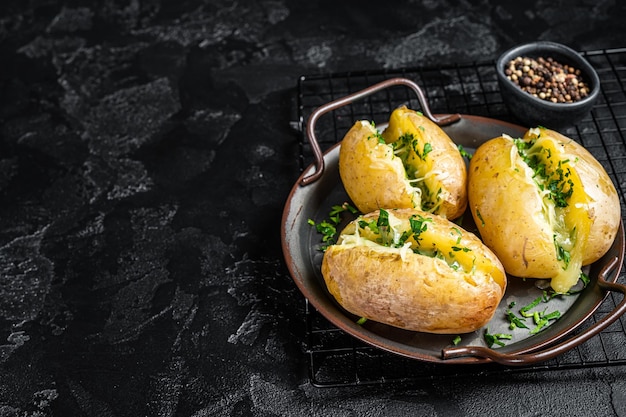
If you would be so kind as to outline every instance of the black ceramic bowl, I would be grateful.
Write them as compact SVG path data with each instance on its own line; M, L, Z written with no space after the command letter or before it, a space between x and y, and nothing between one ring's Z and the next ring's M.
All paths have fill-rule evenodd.
M557 130L576 124L590 111L600 92L600 80L594 68L576 51L564 45L552 42L540 41L514 47L502 54L498 59L496 65L496 70L501 93L505 103L513 115L528 127L542 126ZM533 58L546 58L551 57L558 62L580 70L580 76L589 88L589 94L578 101L570 103L555 103L536 97L525 91L507 77L505 70L511 60L519 56Z

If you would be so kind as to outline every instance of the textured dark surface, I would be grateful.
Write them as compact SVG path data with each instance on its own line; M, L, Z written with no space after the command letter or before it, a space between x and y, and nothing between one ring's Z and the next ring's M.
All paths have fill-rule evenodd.
M537 39L561 42L579 50L624 47L626 6L615 1L509 2L413 1L391 6L387 2L327 1L112 1L5 1L0 4L0 416L223 416L388 416L413 415L626 416L626 376L624 367L436 380L416 384L319 389L309 384L304 353L304 301L284 268L280 242L280 217L288 193L299 174L298 136L289 126L296 116L295 89L300 74L441 64L491 59L515 44Z

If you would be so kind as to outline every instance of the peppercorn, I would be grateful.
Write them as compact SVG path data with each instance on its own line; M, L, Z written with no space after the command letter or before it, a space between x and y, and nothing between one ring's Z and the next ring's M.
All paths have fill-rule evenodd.
M505 70L508 79L517 85L524 91L538 98L555 103L571 103L579 101L586 97L590 92L590 88L582 78L580 70L569 65L560 63L551 57L542 57L534 58L518 56L507 64Z

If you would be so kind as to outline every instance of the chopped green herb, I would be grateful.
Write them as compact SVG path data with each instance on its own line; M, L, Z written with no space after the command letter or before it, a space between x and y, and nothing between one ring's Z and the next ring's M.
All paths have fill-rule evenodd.
M567 164L570 160L564 160L554 161L550 150L539 145L535 148L536 140L526 141L522 139L513 139L520 157L534 172L533 177L541 190L546 190L549 192L548 197L553 202L556 207L563 208L568 206L568 201L573 192L573 181L569 178L571 173L569 168L564 169L563 165Z
M464 247L452 246L451 249L456 252L460 251L467 252L471 251L472 250L468 247Z
M376 220L372 220L368 222L364 220L360 220L359 219L358 224L361 229L364 229L369 228L373 233L378 234L379 234L379 232Z
M316 224L313 220L309 219L308 223L316 228L318 233L322 234L322 241L330 244L334 243L334 239L337 232L336 223L332 223L326 220L321 221L321 222Z
M390 228L389 219L389 213L383 209L379 209L379 216L376 224L378 228L381 237L381 241L380 243L384 246L391 246L393 242L393 234Z
M432 218L426 218L420 215L412 215L409 220L412 232L417 242L421 233L427 230L427 223L432 222Z
M454 227L453 226L452 231L458 235L457 239L455 243L458 244L461 242L462 234L461 230L458 228Z
M308 224L315 227L317 232L322 235L322 241L324 244L319 248L324 251L331 245L335 243L337 232L337 226L341 221L341 217L342 213L347 212L354 214L358 212L358 210L348 203L346 202L341 205L336 205L332 206L329 215L329 219L322 220L318 223L311 219L306 220Z
M544 290L542 293L542 301L545 303L549 302L552 298L554 298L560 294L561 293L553 292L547 293L549 292Z
M463 146L459 144L457 147L462 157L466 158L469 160L471 160L472 156L472 154L471 154L465 150Z
M481 214L479 210L477 208L476 210L476 214L477 218L481 221L481 226L484 227L485 225L484 219L483 219Z
M556 250L556 257L558 261L562 261L563 263L563 269L567 269L571 259L571 255L569 251L563 248L558 242L558 238L556 234L555 234L553 238L554 239L554 243Z
M432 145L429 143L425 143L424 146L422 155L420 156L422 160L425 160L427 155L433 150Z
M543 316L544 319L553 320L560 318L561 314L558 310L557 310Z
M534 308L543 301L543 296L539 296L541 297L538 297L530 303L520 309L520 314L524 317L531 317L533 316L533 312L529 312Z
M377 131L373 136L368 137L368 139L372 138L372 137L376 139L378 144L386 144L386 142L384 138L381 133Z
M355 214L359 211L354 207L345 201L342 205L336 205L332 206L330 213L331 216L338 214L348 211L353 214Z
M585 273L581 272L580 277L580 279L583 283L583 288L584 288L589 284L590 280L590 279Z
M509 321L509 329L513 330L516 328L523 328L528 329L528 328L525 323L524 324L525 318L523 317L519 317L514 313L510 310L507 310L506 314Z
M454 270L455 271L457 271L462 268L462 265L456 261L452 261L454 262L449 263L451 262L448 263L450 268ZM450 253L450 257L452 257L455 255L451 254Z
M532 334L536 334L549 324L549 321L559 319L561 314L558 310L547 314L541 311L531 311L542 302L546 303L559 294L555 293L549 294L545 291L543 291L542 295L533 300L532 302L523 307L519 311L524 318L532 318L536 326L529 332ZM515 322L515 326L518 327L529 328L525 326L520 326L519 322ZM514 324L511 318L515 314L509 314L510 323Z
M389 225L389 215L387 211L383 209L380 209L379 214L378 220L377 221L377 225L379 228L382 227L388 227Z
M361 325L365 324L367 322L367 318L363 317L359 318L356 322L356 324Z
M452 344L456 346L460 343L462 339L461 340L461 336L457 335L452 341Z
M484 339L487 345L487 346L491 348L494 344L501 346L505 346L505 343L501 340L511 340L512 338L512 334L505 334L501 333L495 334L491 334L489 333L489 329L487 328L484 333Z
M548 325L551 320L555 320L561 317L561 313L558 311L554 311L554 312L547 314L536 312L535 313L533 318L536 325L534 329L529 332L532 334L536 334L542 330Z
M434 212L442 205L441 189L434 193L434 184L427 184L425 180L426 171L424 172L423 164L418 163L417 159L425 161L428 154L434 150L431 143L425 143L421 144L417 137L409 132L405 132L394 141L388 144L393 150L393 154L401 160L405 170L408 181L415 187L421 191L421 210L429 212Z

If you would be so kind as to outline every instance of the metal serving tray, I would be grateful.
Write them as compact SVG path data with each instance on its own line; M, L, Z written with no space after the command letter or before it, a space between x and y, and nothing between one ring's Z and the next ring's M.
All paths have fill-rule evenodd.
M473 64L465 68L437 69L435 85L424 70L404 70L400 73L355 73L314 78L302 77L299 84L301 121L308 134L303 136L301 154L303 167L312 154L313 162L302 174L286 205L283 237L286 241L286 257L294 279L307 298L307 351L310 361L310 376L315 385L338 385L412 379L462 372L458 367L447 367L445 372L431 369L442 364L477 364L486 366L473 366L469 372L488 372L494 362L504 363L507 369L559 369L564 357L568 367L602 363L618 364L625 359L611 347L605 350L605 358L591 362L579 354L580 360L572 360L572 349L579 350L582 343L601 333L622 336L624 329L620 317L624 309L623 296L611 293L607 300L606 296L610 291L624 292L620 271L623 261L624 240L622 229L608 255L590 268L593 283L566 307L567 312L554 326L531 338L523 337L500 349L488 349L480 343L481 337L466 337L462 346L451 346L449 339L391 329L383 325L358 326L332 299L325 291L316 264L320 255L315 249L315 231L309 226L300 227L299 221L326 216L330 205L340 203L346 199L336 172L337 143L357 118L384 120L392 109L403 103L430 114L425 95L436 105L437 112L455 110L470 111L479 115L463 115L460 120L443 128L454 140L469 148L475 147L480 141L503 133L518 134L523 128L507 121L515 121L498 100L495 79L489 64ZM586 135L581 142L602 162L616 184L622 200L624 195L619 173L624 171L623 151L621 159L614 161L609 156L620 158L619 153L602 153L597 151L597 138L605 148L609 143L624 147L623 135L617 130L608 136L590 134L588 128L584 127ZM606 101L602 100L590 117L595 125L607 123L596 114L605 114ZM418 368L405 363L406 358L429 362L432 366ZM389 367L380 364L401 362L402 372L388 372ZM407 75L424 83L426 94L415 88ZM624 51L606 52L587 53L605 59ZM515 296L530 289L513 286L509 291ZM578 140L577 127L564 133ZM605 97L611 84L603 80ZM621 119L613 117L614 125L621 125ZM319 136L320 142L308 140ZM290 251L302 252L293 256Z

